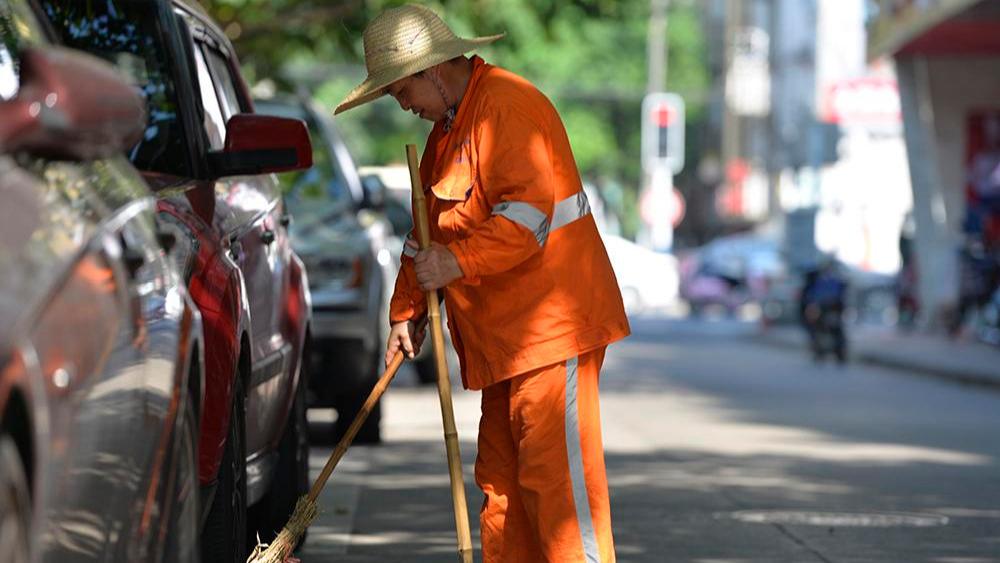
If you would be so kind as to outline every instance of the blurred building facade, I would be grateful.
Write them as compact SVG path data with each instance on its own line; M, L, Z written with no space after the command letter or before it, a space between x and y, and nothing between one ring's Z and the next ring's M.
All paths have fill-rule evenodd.
M786 255L793 268L815 262L821 253L832 254L859 269L890 273L900 268L899 237L912 202L896 81L891 65L878 61L871 64L865 58L867 6L864 0L713 0L706 8L708 36L713 39L711 54L716 86L712 98L712 125L718 129L722 175L717 194L717 210L724 221L770 227L783 241Z
M1000 245L1000 65L1000 2L983 0L881 0L868 2L869 37L867 55L869 60L891 56L898 74L909 166L913 180L915 239L914 243L921 306L925 319L932 322L949 315L968 289L965 263L959 258L974 249L993 261L994 271Z

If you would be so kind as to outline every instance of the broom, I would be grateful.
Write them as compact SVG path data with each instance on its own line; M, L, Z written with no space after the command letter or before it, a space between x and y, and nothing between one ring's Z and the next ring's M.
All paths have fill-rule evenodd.
M471 536L457 433L451 395L451 388L446 361L439 302L436 289L426 292L427 315L433 346L437 371L437 384L441 409L456 527L459 560L463 563L473 563ZM428 215L419 172L415 144L406 144L406 150L412 188L412 205L414 213L417 238L421 249L428 249L431 243L430 239Z
M248 558L246 563L282 563L289 557L302 535L318 514L316 501L332 472L351 444L357 433L388 386L405 359L405 353L401 350L396 352L383 374L377 382L353 421L329 457L324 468L313 484L308 494L299 498L289 521L271 544L258 544ZM426 317L417 323L416 333L422 331L426 321Z

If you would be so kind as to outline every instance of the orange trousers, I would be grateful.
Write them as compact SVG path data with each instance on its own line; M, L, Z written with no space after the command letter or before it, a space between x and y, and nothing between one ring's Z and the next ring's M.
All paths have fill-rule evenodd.
M486 495L480 513L482 557L484 563L584 562L605 563L615 562L608 489L601 435L598 393L598 379L605 351L603 347L575 358L516 376L484 388L475 473L477 483Z

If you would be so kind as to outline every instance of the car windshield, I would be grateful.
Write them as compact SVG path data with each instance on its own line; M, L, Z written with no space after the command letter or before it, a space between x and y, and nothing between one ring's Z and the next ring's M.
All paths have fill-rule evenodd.
M46 0L41 3L45 13L67 46L89 52L114 64L145 98L148 114L147 126L140 142L128 151L128 158L141 170L183 176L190 176L190 166L186 154L180 114L165 41L168 32L163 28L153 4L134 0L74 1Z

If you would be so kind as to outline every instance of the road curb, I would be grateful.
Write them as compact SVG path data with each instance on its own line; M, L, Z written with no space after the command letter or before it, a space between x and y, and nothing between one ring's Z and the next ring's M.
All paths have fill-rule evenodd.
M950 367L929 365L918 362L881 353L877 350L867 349L856 349L850 351L850 359L854 361L892 369L903 373L946 380L954 383L982 388L996 392L1000 392L1000 375L994 377L983 373L958 367ZM771 332L762 332L755 335L754 339L759 342L778 347L789 349L807 350L805 339L795 334Z
M852 357L865 363L907 372L916 375L949 380L961 384L986 388L1000 393L1000 379L981 374L954 369L946 369L903 361L866 352L860 352Z

